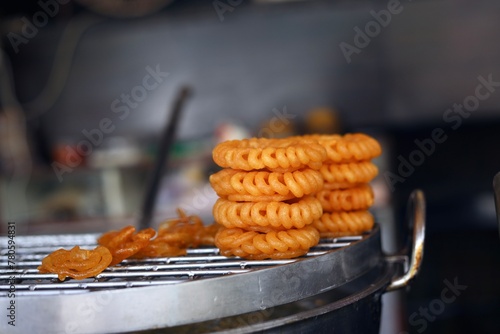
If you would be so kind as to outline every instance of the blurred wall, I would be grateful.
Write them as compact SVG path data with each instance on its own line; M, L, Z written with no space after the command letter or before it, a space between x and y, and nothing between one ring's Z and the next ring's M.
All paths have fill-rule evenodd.
M192 2L187 1L143 18L111 18L80 13L67 22L49 22L29 43L18 45L19 52L13 54L16 89L22 102L35 101L25 104L29 117L41 126L50 143L82 135L82 131L98 127L100 119L109 118L116 126L111 135L148 136L159 132L167 116L167 109L180 85L187 84L193 86L195 94L182 119L180 136L186 138L210 134L221 121L232 121L255 127L263 120L273 116L272 109L287 106L287 112L299 117L312 107L326 105L338 108L345 122L352 127L369 126L383 127L388 124L421 121L441 122L445 110L474 92L479 76L500 81L500 49L497 42L500 38L500 4L494 1L387 1L357 2L352 4L330 1L308 1L281 5L244 2L224 12L216 10L212 2ZM481 101L478 113L497 116L500 94L493 94L485 101ZM150 68L161 72L159 85L151 90L139 90ZM55 74L55 81L48 81L51 74ZM122 94L130 96L127 103Z
M395 18L389 27L384 43L385 55L389 64L390 86L390 96L387 111L390 118L398 122L432 121L442 125L443 116L448 108L452 108L453 104L462 104L467 97L475 95L475 90L479 83L478 77L492 77L497 89L500 81L500 48L498 42L500 38L500 3L493 1L465 1L425 1L411 2L403 12ZM493 92L488 98L481 100L472 119L497 117L499 114L500 96L499 92ZM452 126L457 121L448 121Z
M364 23L371 7L365 4L348 6L322 1L276 5L243 4L223 14L223 22L210 1L198 6L174 6L149 17L137 19L112 19L83 16L74 18L67 24L60 23L45 27L26 45L21 45L14 59L17 90L23 102L35 100L39 103L26 104L28 114L41 125L50 143L80 135L82 130L95 128L103 117L110 118L116 126L113 135L148 136L159 132L167 115L167 109L180 85L187 84L193 86L194 94L182 118L179 136L187 138L211 133L219 123L231 121L255 127L264 120L274 116L273 107L282 110L285 105L288 113L296 117L313 107L327 105L338 108L346 122L356 124L376 122L383 117L386 75L381 47L382 37L375 40L349 65L338 46L343 40L352 43L354 23ZM162 81L156 88L147 91L147 98L133 99L127 113L122 94L130 95L135 87L143 85L143 79L149 73L147 68L161 71ZM36 98L46 87L53 63L60 79L53 87L61 86L61 91L54 90L48 99ZM117 98L121 102L112 104Z

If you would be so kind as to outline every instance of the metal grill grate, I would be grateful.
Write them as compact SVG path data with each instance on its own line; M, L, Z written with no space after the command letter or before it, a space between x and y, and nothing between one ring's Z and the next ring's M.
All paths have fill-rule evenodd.
M137 260L125 260L119 265L108 268L96 277L83 280L76 280L70 279L60 282L55 274L40 274L37 269L43 258L49 253L59 248L64 248L68 249L76 245L86 248L95 248L98 234L84 234L82 235L31 236L18 236L15 240L16 246L14 263L8 261L7 249L8 241L6 237L0 237L0 297L6 296L9 290L10 284L14 281L17 295L35 295L81 293L105 289L129 288L158 285L177 284L194 280L205 279L231 274L238 274L295 262L297 259L285 260L245 260L238 258L230 258L219 255L218 249L211 247L203 247L195 249L189 249L186 256ZM351 236L332 239L324 239L305 256L310 257L324 254L349 245L353 242L368 237L364 236Z

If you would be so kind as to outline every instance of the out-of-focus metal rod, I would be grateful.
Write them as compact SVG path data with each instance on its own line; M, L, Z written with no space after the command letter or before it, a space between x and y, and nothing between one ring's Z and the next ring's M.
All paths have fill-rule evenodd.
M186 100L190 93L189 87L182 87L178 94L169 118L167 118L168 122L165 127L159 146L158 154L156 160L153 172L149 180L144 198L139 225L139 229L150 227L160 182L166 165L167 165L170 154L170 150L174 142L180 114L183 109Z

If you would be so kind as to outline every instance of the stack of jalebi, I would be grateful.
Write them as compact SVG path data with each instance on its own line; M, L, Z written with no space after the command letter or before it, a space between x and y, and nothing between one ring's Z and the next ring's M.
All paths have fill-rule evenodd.
M256 138L228 141L218 144L213 151L213 160L224 169L210 176L210 182L219 197L213 208L214 220L225 227L215 236L215 243L223 256L237 256L249 259L281 259L298 257L305 254L310 248L319 242L319 233L312 225L314 221L319 219L323 212L321 202L314 194L323 189L323 178L319 170L327 156L326 149L315 140L296 137L279 139Z
M313 226L317 228L320 233L321 237L334 237L347 235L360 234L371 229L374 223L374 218L368 210L373 204L374 200L373 191L369 183L378 173L377 166L370 161L381 154L381 147L377 140L365 134L355 133L343 135L310 135L305 138L317 140L326 149L328 157L320 169L324 182L323 190L316 193L315 197L320 200L324 212L320 219L315 220Z
M188 216L180 209L178 218L164 222L156 232L152 227L137 232L133 226L126 226L122 230L105 233L98 240L99 246L93 250L84 250L77 246L70 250L61 249L49 254L38 268L41 273L56 273L61 281L67 277L82 279L98 275L108 266L117 264L127 258L141 258L186 255L186 248L215 244L223 256L237 256L249 259L283 259L301 256L318 243L320 237L333 237L363 233L373 228L374 218L368 210L373 204L374 195L369 182L377 175L378 170L371 160L381 154L381 147L375 139L363 133L340 135L318 135L300 136L278 139L255 138L222 142L213 149L213 160L224 169L210 176L210 182L219 197L213 208L213 213L216 224L205 226L197 216Z

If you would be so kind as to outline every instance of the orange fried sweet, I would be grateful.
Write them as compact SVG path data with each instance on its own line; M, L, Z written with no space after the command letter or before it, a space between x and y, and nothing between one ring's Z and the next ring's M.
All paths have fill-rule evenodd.
M168 257L186 255L187 251L187 247L181 247L177 245L171 244L164 240L160 237L153 240L145 247L131 257L137 259L149 258L164 257Z
M197 247L200 245L213 245L215 236L220 226L216 224L205 226L200 218L195 215L187 216L183 210L178 209L178 218L168 220L160 224L157 237L150 241L151 242L132 257L137 258L146 258L161 257L185 255L188 247Z
M195 238L196 238L196 243L200 245L214 245L215 243L215 237L217 233L221 230L223 226L217 223L214 223L209 225L205 225L202 230L199 231Z
M213 207L213 211L214 219L220 224L228 228L241 228L247 230L266 231L270 228L277 230L293 228L301 228L312 223L315 219L319 219L322 215L323 211L320 201L312 195L286 202L274 201L248 202L235 202L220 198L216 202Z
M83 279L95 276L102 272L112 262L112 254L106 247L98 246L93 250L82 249L77 245L70 250L60 249L53 252L48 255L42 260L42 264L38 267L39 273L55 273L61 281L68 277L76 279Z
M364 161L372 159L380 155L382 151L380 144L375 138L363 133L350 133L342 135L335 134L329 135L307 135L302 138L316 140L326 149L327 155L327 159L323 162L328 163L344 163Z
M244 171L227 168L211 175L209 179L212 187L220 197L226 198L231 201L282 201L305 196L321 190L324 183L322 174L318 171L310 169L306 169L287 172L253 171Z
M146 247L150 243L150 239L155 236L156 232L153 228L147 228L136 233L135 234L135 226L127 226L119 231L113 231L103 234L98 240L99 244L108 248L112 255L113 259L109 265L115 265L139 252L142 249Z
M319 200L324 211L328 212L337 211L335 212L346 211L351 211L364 210L370 208L374 202L374 195L372 187L368 184L363 184L351 188L330 190L327 189L317 192L315 196Z
M262 233L254 231L250 231L239 228L223 228L216 236L216 245L220 250L221 254L225 256L236 256L249 259L257 260L268 259L286 259L299 257L307 253L310 248L316 245L319 241L320 236L318 230L311 226L307 226L300 229L291 229L280 231L271 231L267 233Z
M360 211L340 212L325 212L320 219L316 220L313 225L319 232L321 237L337 237L349 235L357 235L372 229L374 224L374 217L369 211L365 210Z
M350 188L359 184L367 183L373 180L378 175L378 169L376 165L370 161L362 161L360 162L355 162L340 164L325 164L321 167L320 172L325 182L324 189L341 189Z
M182 247L187 247L192 245L196 246L196 242L195 237L199 230L203 229L203 223L198 216L187 216L183 210L179 209L177 210L179 217L177 218L168 220L160 224L158 231L158 238L162 238L166 242L178 245Z
M273 139L267 138L253 138L247 139L226 141L219 144L213 149L213 159L215 163L221 167L245 170L247 171L265 169L271 171L292 171L306 168L319 169L327 156L325 148L314 139L309 139L294 137Z

